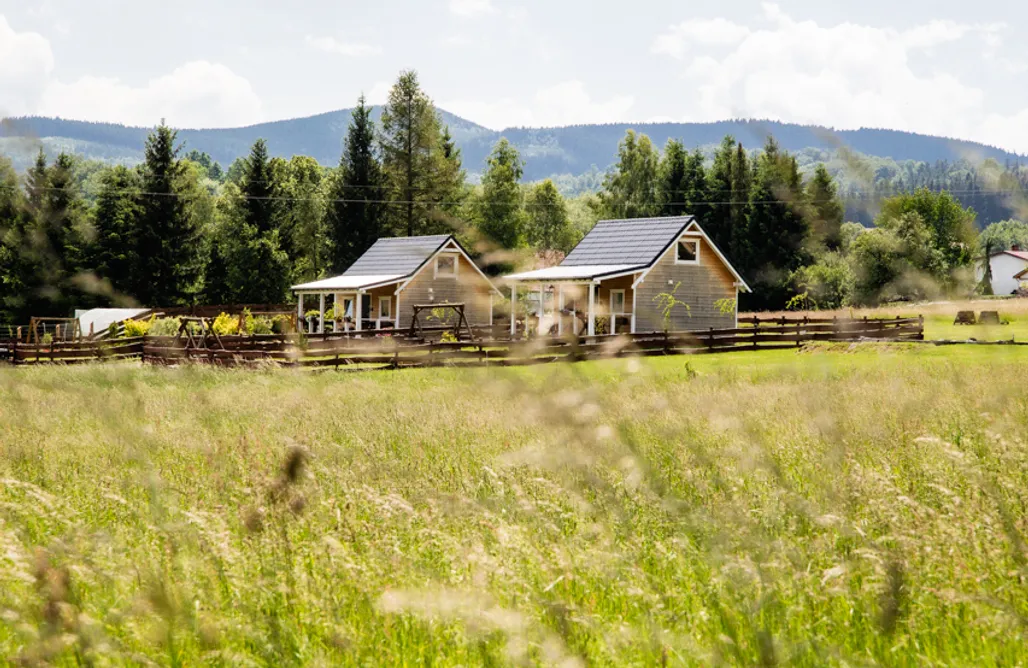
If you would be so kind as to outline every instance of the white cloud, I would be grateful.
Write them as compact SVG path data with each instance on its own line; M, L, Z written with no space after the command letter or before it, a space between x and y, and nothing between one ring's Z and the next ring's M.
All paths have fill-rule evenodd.
M0 14L0 117L7 115L25 115L33 112L36 107L54 67L54 57L49 43L43 36L33 32L16 32L8 23L4 16Z
M80 120L117 122L150 127L163 119L177 127L219 127L244 125L264 121L261 101L248 80L221 64L199 61L188 62L170 73L136 86L111 77L85 76L69 83L54 78L55 61L49 41L41 35L31 32L20 33L11 28L4 16L0 14L0 115L35 115L58 116Z
M314 49L328 53L332 53L349 57L363 57L381 55L383 51L381 47L362 43L351 43L341 42L331 37L316 37L311 35L307 35L305 41L308 46Z
M116 122L151 127L163 118L171 125L179 127L226 127L253 124L263 120L261 101L247 79L236 74L224 65L194 60L168 74L154 79L141 86L131 86L115 78L83 77L70 84L54 81L48 84L37 112L44 115L56 115L83 120Z
M366 102L370 105L381 105L387 103L393 84L388 81L377 81L365 94Z
M728 46L735 45L744 40L751 32L749 28L734 23L723 18L717 18L710 20L691 20L671 27L668 32L657 37L651 49L653 53L669 55L682 60L692 45L717 46Z
M720 19L684 21L654 38L650 51L684 62L686 116L678 120L711 121L734 117L755 117L844 128L881 127L986 141L1028 152L1028 124L1018 125L1016 118L989 113L985 91L939 68L939 59L932 58L932 69L923 72L913 65L919 55L962 40L977 39L987 48L998 49L1003 25L960 24L950 21L934 21L903 30L847 23L830 26L792 19L777 4L763 3L763 23L749 27Z
M449 0L449 8L451 13L458 16L468 17L479 16L494 13L497 11L490 0Z
M441 107L456 114L496 130L519 126L558 126L627 120L626 116L636 102L632 96L616 96L604 101L594 101L581 81L567 81L541 89L529 100L506 98L485 100L477 99L455 99L441 103Z

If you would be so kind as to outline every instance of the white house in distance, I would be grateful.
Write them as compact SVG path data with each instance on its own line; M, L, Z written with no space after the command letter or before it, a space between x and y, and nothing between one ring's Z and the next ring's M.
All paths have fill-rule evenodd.
M998 252L990 256L989 261L992 273L992 290L995 295L1012 295L1019 289L1020 279L1016 277L1028 269L1028 252L1023 251L1015 244L1011 249ZM981 281L984 277L984 265L977 269L977 280Z
M403 328L412 322L414 305L461 303L465 305L465 314L471 326L493 325L493 298L503 296L474 262L453 235L430 236L390 238L381 238L340 276L294 286L292 290L298 295L298 315L302 323L305 313L305 296L316 297L320 315L318 332L323 334L325 326L326 300L331 299L335 309L337 328L359 331L364 329Z

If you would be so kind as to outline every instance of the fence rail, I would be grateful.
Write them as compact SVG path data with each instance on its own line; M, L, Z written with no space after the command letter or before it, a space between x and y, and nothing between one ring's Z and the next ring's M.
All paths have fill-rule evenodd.
M923 318L907 318L846 320L808 319L801 320L745 318L737 328L686 332L657 332L615 335L551 337L511 339L506 325L474 329L475 340L443 340L447 327L426 328L424 338L411 338L405 331L382 330L312 335L290 334L251 336L224 336L207 340L208 347L190 345L184 337L150 336L109 340L58 341L41 344L30 344L17 341L0 341L0 358L21 365L61 363L72 364L133 360L154 364L171 365L192 362L231 366L263 363L304 368L329 368L359 370L449 366L509 366L630 356L652 356L762 350L798 347L807 342L871 340L923 341Z

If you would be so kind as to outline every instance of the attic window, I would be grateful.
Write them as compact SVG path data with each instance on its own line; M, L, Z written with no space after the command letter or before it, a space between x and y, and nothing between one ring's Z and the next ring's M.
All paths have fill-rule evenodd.
M676 264L699 264L699 239L680 239L677 245L676 258Z
M436 257L435 272L436 278L455 278L457 275L457 255L440 255Z

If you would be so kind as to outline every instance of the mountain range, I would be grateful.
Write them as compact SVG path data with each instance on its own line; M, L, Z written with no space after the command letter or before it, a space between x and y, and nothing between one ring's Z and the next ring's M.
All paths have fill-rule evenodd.
M733 120L710 123L619 123L548 128L509 128L498 132L440 109L440 114L463 152L464 164L472 178L482 171L489 152L500 137L507 137L520 151L525 161L525 180L532 181L562 175L575 177L606 169L616 159L617 145L629 128L648 135L659 148L670 138L681 139L687 147L707 147L718 143L729 133L750 148L758 148L771 133L785 149L796 152L808 149L831 151L844 146L863 155L923 162L994 159L1001 163L1020 160L1017 154L974 142L882 129L834 130L822 127L753 120ZM337 165L351 113L348 109L301 118L264 123L246 127L218 129L182 129L178 136L186 150L202 150L226 167L234 160L247 154L256 138L266 138L271 153L278 156L309 155L325 165ZM10 156L19 170L28 167L41 142L50 154L63 150L91 159L128 164L140 163L148 128L40 117L25 117L0 120L0 153ZM382 110L376 107L374 114L376 121Z

